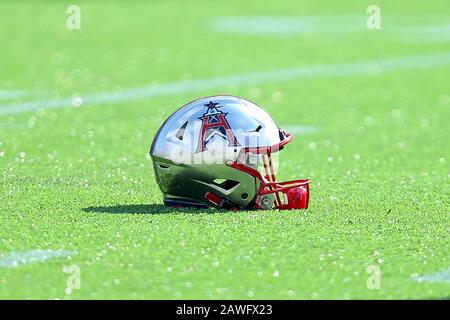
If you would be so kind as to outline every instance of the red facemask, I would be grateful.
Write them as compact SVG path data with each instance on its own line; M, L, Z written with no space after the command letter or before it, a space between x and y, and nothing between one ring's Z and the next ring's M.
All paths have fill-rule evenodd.
M255 209L271 209L272 205L276 209L307 209L309 201L309 186L310 180L306 179L293 180L291 181L277 182L274 171L272 159L272 152L278 151L286 144L292 140L292 136L286 133L286 138L282 140L279 144L267 147L249 148L244 148L236 161L231 164L231 167L249 174L253 176L260 181L260 186L255 201ZM260 173L257 169L245 165L247 157L252 154L257 154L262 155L264 174ZM268 195L274 195L274 201L272 196Z

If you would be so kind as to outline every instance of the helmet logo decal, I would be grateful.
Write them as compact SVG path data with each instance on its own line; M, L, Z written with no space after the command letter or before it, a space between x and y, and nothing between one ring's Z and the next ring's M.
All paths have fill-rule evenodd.
M203 106L207 106L207 111L198 119L202 120L202 125L200 130L200 134L198 147L196 152L201 152L207 149L207 145L215 135L219 136L228 141L228 146L240 146L226 118L227 113L225 113L219 110L222 106L218 106L218 104L211 101Z

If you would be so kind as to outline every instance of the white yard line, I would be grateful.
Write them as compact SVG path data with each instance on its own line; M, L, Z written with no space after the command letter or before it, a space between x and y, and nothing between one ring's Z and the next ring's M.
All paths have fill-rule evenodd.
M47 260L55 258L68 257L72 256L77 254L77 252L64 250L60 249L56 250L39 250L21 251L10 252L0 256L0 267L9 268L14 268L23 265L38 262L43 262Z
M7 100L16 99L25 96L29 94L30 93L25 91L19 90L4 90L0 89L0 100Z
M363 14L359 15L315 16L290 16L286 17L276 16L230 16L217 18L211 21L211 26L213 30L224 33L236 34L253 36L256 35L277 36L304 35L317 33L335 35L346 33L371 32L366 27L367 15ZM388 21L387 25L383 23L382 28L384 35L404 40L420 42L425 41L449 41L449 30L450 26L446 17L409 17L409 19L393 16L383 16L383 21ZM427 22L433 24L424 24Z
M421 275L413 276L412 278L414 281L419 282L440 283L450 283L450 268L448 269L442 270L438 272L432 274L420 276Z
M288 132L288 133L293 134L301 134L299 135L306 134L313 134L319 131L319 128L315 126L301 125L284 125L286 126L281 125L280 127Z
M345 32L350 32L367 31L366 23L367 15L343 15L341 16L292 16L288 17L274 16L230 16L217 18L211 21L212 29L220 32L227 33L249 35L287 35L304 34L320 32L329 32L334 34Z
M270 82L277 82L331 77L371 75L403 70L432 69L450 65L450 53L442 53L438 54L432 54L379 59L347 63L296 67L275 70L201 79L185 82L181 81L152 86L148 86L117 91L81 95L83 105L110 104L145 99L150 99L159 97L192 92L201 92L205 90L225 88L230 86L253 85ZM62 99L53 99L45 101L0 105L0 115L14 114L38 109L74 107L74 101L71 97Z
M450 42L450 25L440 25L438 26L427 26L417 27L397 28L393 30L396 37L401 40L405 42Z

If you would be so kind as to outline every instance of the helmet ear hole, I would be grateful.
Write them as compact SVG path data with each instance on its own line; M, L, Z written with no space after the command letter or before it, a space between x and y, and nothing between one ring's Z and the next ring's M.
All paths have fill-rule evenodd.
M286 138L286 133L283 129L279 129L279 137L280 141L284 141Z
M228 191L236 187L239 183L238 181L223 179L218 179L220 178L213 180L212 184L226 191Z
M245 192L241 194L241 198L244 200L248 199L248 193Z
M158 163L158 167L162 169L169 169L170 167L168 165L164 164Z

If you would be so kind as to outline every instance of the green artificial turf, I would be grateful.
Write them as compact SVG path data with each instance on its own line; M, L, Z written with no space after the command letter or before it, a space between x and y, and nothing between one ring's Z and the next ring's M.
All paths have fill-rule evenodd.
M1 114L3 107L145 86L297 67L319 66L450 52L449 38L427 29L425 36L395 37L398 26L420 27L448 25L449 1L378 1L383 15L381 31L365 30L367 2L355 1L343 3L283 1L264 2L258 1L76 1L81 9L81 30L66 30L68 1L3 1L0 5L0 90L25 90L29 95L13 98L0 98L0 263L8 254L47 249L72 251L70 256L0 268L0 298L128 299L223 299L448 299L450 291L448 275L433 281L414 281L450 269L450 145L450 63L439 67L421 68L332 76L227 86L114 103L88 103L76 108L41 108L24 112ZM297 128L294 141L280 152L279 179L311 178L310 208L306 211L229 211L164 208L147 153L159 125L178 107L199 96L222 93L244 96L264 107L282 127ZM248 34L220 32L212 26L223 17L280 17L323 16L325 20L349 15L363 18L354 32L319 31L314 33ZM65 293L68 276L62 267L76 264L81 272L81 288ZM380 266L380 289L368 289L368 266Z

